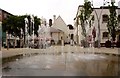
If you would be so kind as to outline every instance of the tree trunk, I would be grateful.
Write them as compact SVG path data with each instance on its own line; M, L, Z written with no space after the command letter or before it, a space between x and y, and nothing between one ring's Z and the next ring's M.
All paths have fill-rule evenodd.
M9 50L9 41L8 36L9 38L8 32L6 32L6 40L7 50Z
M26 47L26 34L24 30L24 47Z
M9 39L7 39L7 50L9 50Z
M16 42L16 37L15 35L14 42L14 48L15 50Z
M22 38L20 38L20 48L22 48Z
M7 50L9 50L9 46L10 40L9 42L10 38L8 38L7 41Z
M102 47L101 46L100 42L101 44L101 34L100 30L101 32L100 27L100 20L98 20L98 48Z
M114 26L113 28L112 37L112 41L113 47L114 49L114 44L116 39L115 28Z
M21 47L21 37L20 39L20 49Z

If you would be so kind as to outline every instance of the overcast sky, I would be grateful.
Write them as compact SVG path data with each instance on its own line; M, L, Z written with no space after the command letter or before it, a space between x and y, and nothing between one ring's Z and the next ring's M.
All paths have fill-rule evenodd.
M0 0L0 8L5 10L15 15L33 14L39 17L40 19L42 16L47 19L47 21L51 18L52 20L54 14L55 15L57 16L60 15L62 17L66 24L72 24L73 26L73 20L77 12L78 6L83 4L84 0ZM103 0L93 0L94 6L99 7L99 6L103 5ZM117 0L116 0L116 4L119 1L120 1L120 0ZM107 0L105 1L109 1L111 0Z

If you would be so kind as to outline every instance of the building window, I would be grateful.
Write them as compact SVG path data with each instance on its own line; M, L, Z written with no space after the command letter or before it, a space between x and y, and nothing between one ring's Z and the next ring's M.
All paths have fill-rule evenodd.
M120 22L120 15L118 15L118 22Z
M72 34L71 33L71 38L69 39L73 39L74 35Z
M7 14L5 12L4 14L4 18L7 18Z
M108 22L109 17L107 17L109 16L105 14L102 16L103 22L107 23L105 22Z
M68 25L67 25L71 31L72 30L74 29L72 25L70 24Z
M2 12L0 10L0 15L2 15Z
M108 38L109 33L107 32L103 32L103 38Z

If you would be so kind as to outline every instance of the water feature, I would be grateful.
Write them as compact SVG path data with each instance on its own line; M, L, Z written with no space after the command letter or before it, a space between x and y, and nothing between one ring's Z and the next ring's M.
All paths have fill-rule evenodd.
M39 29L39 49L35 50L36 49L25 49L23 54L20 57L20 59L18 56L11 59L13 60L8 60L7 62L3 64L3 76L117 76L118 74L118 57L116 56L103 55L95 54L94 49L95 48L91 46L87 48L81 48L81 47L76 45L72 46L71 45L53 46L48 47L49 43L48 45L47 39L51 37L50 36L49 27L43 24ZM42 44L43 48L40 47ZM30 51L32 52L29 52Z
M117 76L118 70L118 57L115 56L103 55L85 54L79 53L64 52L66 53L56 55L58 54L52 55L54 54L49 54L49 53L45 55L46 54L31 54L31 56L21 56L21 58L14 58L18 60L15 60L10 62L6 62L8 63L3 65L5 67L1 70L3 70L3 76L66 76L64 75L71 76Z
M28 35L29 37L28 32L28 19L27 18L23 19L25 20L25 48L26 46L29 47L28 45L29 41L28 43L29 40L28 37L29 39Z
M39 48L45 48L50 46L50 38L51 40L50 33L50 27L46 25L42 24L43 25L39 26L39 30L38 31L39 35L38 40L39 38Z
M30 15L30 27L29 27L29 21L28 21L28 18L23 19L25 20L25 48L35 48L35 37L36 35L34 34L34 25L35 23L34 23L34 16L33 15ZM41 41L39 40L39 41ZM31 27L32 27L32 28ZM31 29L30 28L31 28ZM33 29L33 30L32 30ZM30 32L30 33L29 32ZM36 44L37 45L37 44Z

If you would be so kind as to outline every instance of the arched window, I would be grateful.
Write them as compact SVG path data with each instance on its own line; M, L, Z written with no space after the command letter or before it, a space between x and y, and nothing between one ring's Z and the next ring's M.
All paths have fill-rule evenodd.
M102 16L103 23L104 21L105 23L109 21L108 20L109 18L107 14L105 14L103 15Z
M73 39L74 35L75 34L71 34L71 39Z

